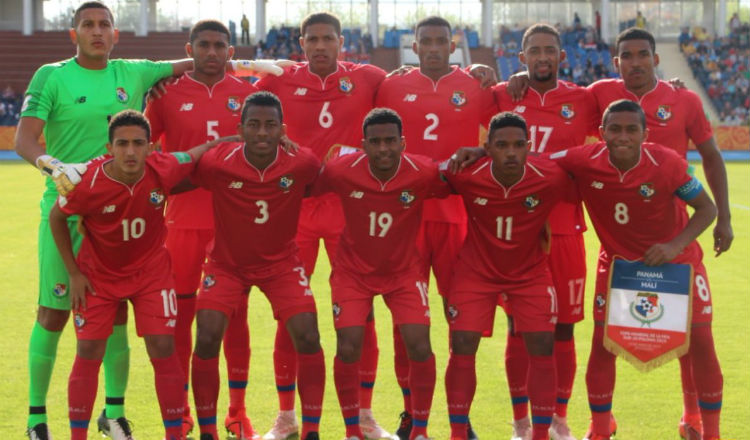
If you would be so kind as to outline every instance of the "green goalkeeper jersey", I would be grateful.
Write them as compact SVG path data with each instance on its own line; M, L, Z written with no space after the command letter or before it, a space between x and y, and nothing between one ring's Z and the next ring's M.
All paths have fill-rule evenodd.
M95 70L82 68L74 58L42 66L36 71L26 92L20 117L35 117L45 121L44 132L47 153L66 163L85 162L106 152L106 145L108 138L108 118L125 109L142 110L144 94L159 79L172 75L173 70L170 63L144 60L129 60L119 59L109 60L105 69ZM46 184L45 198L57 196L54 183L48 178Z

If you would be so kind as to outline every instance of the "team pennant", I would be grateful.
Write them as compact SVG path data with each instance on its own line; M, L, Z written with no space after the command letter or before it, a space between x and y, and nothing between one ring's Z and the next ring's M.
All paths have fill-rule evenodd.
M685 264L666 264L658 266L647 266L641 262L633 262L615 258L610 268L609 297L606 314L604 344L605 348L614 354L625 359L642 371L648 371L688 352L692 311L691 295L692 266Z

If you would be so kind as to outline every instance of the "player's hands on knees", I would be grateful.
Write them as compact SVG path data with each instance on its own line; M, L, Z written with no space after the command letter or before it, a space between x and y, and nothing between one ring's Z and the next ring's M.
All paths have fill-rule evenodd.
M414 67L412 66L403 65L398 68L392 71L386 75L386 77L390 77L396 75L400 76L410 72L410 71L414 69Z
M509 78L508 83L506 90L509 95L510 95L513 102L517 102L521 100L525 95L529 85L529 79L528 72L524 71L525 72L519 72L514 74Z
M74 189L77 184L81 182L81 177L87 168L86 164L79 163L71 164L67 164L62 162L57 159L45 154L36 158L36 165L43 175L50 177L53 181L59 194L65 196Z
M469 68L469 73L476 79L480 82L480 87L484 89L494 86L498 81L497 74L495 70L488 66L483 64L472 64Z
M644 254L643 261L647 266L656 266L670 262L683 250L678 246L671 243L659 243L650 247Z
M299 144L291 140L287 135L283 135L280 140L280 144L283 150L288 153L296 153L300 148Z
M80 272L75 273L71 273L69 277L70 285L70 297L72 310L86 310L87 305L86 302L86 293L89 292L93 295L95 295L94 289L85 275Z
M717 257L724 252L728 251L732 243L734 236L730 221L721 219L717 221L717 223L713 231L714 239L714 246L715 256Z
M486 155L485 149L481 147L461 147L451 156L448 165L448 170L453 174L457 173L476 162L478 160Z
M146 98L147 102L160 98L167 93L166 86L172 84L176 81L177 77L173 76L163 78L155 83L149 90Z

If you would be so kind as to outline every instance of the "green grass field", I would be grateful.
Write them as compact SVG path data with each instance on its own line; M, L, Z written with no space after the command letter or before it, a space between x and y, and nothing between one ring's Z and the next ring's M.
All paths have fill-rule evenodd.
M37 282L36 235L39 215L38 204L43 182L38 173L25 163L0 163L0 204L5 214L0 226L2 240L0 293L0 439L23 439L27 410L27 345L36 310ZM722 425L723 439L747 439L745 423L750 419L750 352L748 339L750 335L750 273L748 266L750 247L750 163L728 164L735 241L730 252L716 259L708 251L705 260L714 297L714 334L725 380ZM672 362L647 374L641 373L625 362L618 362L619 369L614 409L619 425L618 440L677 439L677 425L682 409L678 362ZM484 339L477 359L478 389L472 410L472 423L483 440L507 439L510 435L511 411L503 367L505 320L498 315L493 339ZM250 302L252 360L246 406L256 428L263 434L273 422L277 407L272 368L272 347L276 326L266 299L254 290ZM142 341L137 338L131 324L131 360L130 381L126 401L128 416L135 425L135 436L142 440L160 439L163 434L158 407L153 388L153 374ZM321 430L323 439L342 439L344 431L332 378L332 361L335 350L335 335L331 321L329 288L327 284L328 262L323 255L312 283L318 303L322 341L328 367L327 386ZM403 402L393 372L390 314L379 299L375 306L380 340L380 366L374 401L375 418L385 427L394 430ZM69 325L60 343L57 362L47 404L53 436L58 439L67 437L67 379L73 358L75 339ZM449 436L443 379L447 358L447 329L443 318L434 318L432 336L438 371L430 431L435 440ZM570 424L576 436L583 436L589 417L585 388L585 371L591 335L591 322L588 318L576 328L579 370L569 409ZM590 312L597 243L593 231L586 236L589 268L585 309ZM227 397L224 378L218 417L222 420ZM707 231L700 240L704 249L711 249L711 237ZM96 408L103 408L103 379ZM431 292L433 308L440 304L433 287ZM101 438L93 430L88 438Z

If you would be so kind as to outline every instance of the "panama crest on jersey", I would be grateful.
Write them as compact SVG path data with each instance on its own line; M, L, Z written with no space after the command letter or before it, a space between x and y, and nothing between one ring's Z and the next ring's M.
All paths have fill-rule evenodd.
M67 295L67 287L65 284L61 283L56 283L53 289L53 292L54 296L59 298Z
M332 310L334 318L338 318L341 312L341 308L338 303L333 303L332 308Z
M451 102L454 106L459 107L463 106L465 105L467 101L465 93L462 91L454 91L451 97Z
M150 191L149 196L149 202L153 205L158 207L163 205L165 198L164 191L160 188L155 188Z
M656 117L662 121L666 121L670 119L671 119L672 115L671 108L669 105L659 105L656 111Z
M288 192L291 188L294 183L294 179L292 175L288 174L281 177L280 176L279 182L279 186L282 190L284 192Z
M339 79L339 88L342 92L346 93L350 93L353 89L354 88L354 84L353 83L349 77L343 77Z
M560 112L560 114L563 118L568 120L574 118L576 114L574 110L574 108L572 104L562 104Z
M81 328L85 325L86 321L84 317L80 313L76 313L74 316L74 324L77 329Z
M206 274L203 280L203 285L204 289L209 289L215 285L216 283L215 276L211 274Z
M644 183L640 185L639 190L639 194L646 199L650 199L655 193L655 191L653 183Z
M630 314L644 326L649 325L654 322L659 320L664 314L664 305L660 303L658 294L651 292L639 292L631 303L630 306Z
M405 190L401 192L399 196L399 200L405 208L409 208L415 199L415 196L412 190Z
M229 96L227 100L227 107L230 111L235 112L239 111L241 108L242 104L237 96Z
M537 195L533 194L528 196L524 199L523 204L528 210L532 210L537 207L540 203L541 201L540 199Z
M118 87L116 90L116 96L119 102L124 103L128 102L129 96L128 94L123 87Z

